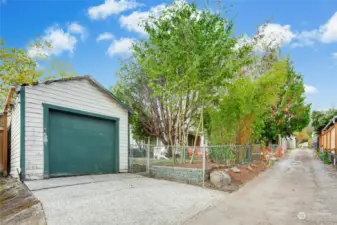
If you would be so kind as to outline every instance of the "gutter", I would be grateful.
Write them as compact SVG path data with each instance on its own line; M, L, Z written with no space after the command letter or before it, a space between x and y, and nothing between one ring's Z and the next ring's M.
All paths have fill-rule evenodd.
M14 87L10 87L9 93L8 93L6 101L4 106L3 113L3 146L2 150L3 158L3 175L5 176L9 175L7 174L8 170L8 129L7 125L8 119L8 109L11 102L11 100L16 89Z

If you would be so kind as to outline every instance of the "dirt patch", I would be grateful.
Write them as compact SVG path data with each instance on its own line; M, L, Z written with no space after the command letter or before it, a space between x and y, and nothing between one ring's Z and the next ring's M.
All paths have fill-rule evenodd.
M266 169L268 164L266 163L260 162L262 163L254 164L249 165L251 166L245 165L238 166L238 167L240 170L240 172L234 172L230 169L226 169L228 170L226 172L231 176L232 180L232 184L242 185L253 179Z
M1 217L0 224L46 224L44 215L42 207L39 201L36 199L25 185L15 179L9 178L4 178L0 177L0 219Z
M205 181L205 187L215 189L216 189L220 190L214 186L209 180L210 173L213 171L224 171L229 175L231 176L231 184L223 187L221 190L227 192L231 192L229 193L236 191L243 185L253 179L260 174L260 173L268 168L268 163L264 162L257 162L259 163L255 163L248 165L240 165L236 167L240 170L240 172L236 172L232 171L229 167L224 168L221 166L217 165L213 165L214 167L210 169L207 170L207 181Z
M232 182L231 184L222 188L221 190L228 192L232 192L237 190L244 184L255 178L257 176L268 167L268 163L264 162L258 162L247 165L240 165L236 167L241 171L239 172L233 172L229 167L222 165L208 162L206 165L206 174L205 187L213 189L218 189L209 181L210 177L210 173L213 171L219 170L220 171L224 171L231 176ZM202 163L195 163L191 164L188 163L184 164L177 164L167 165L172 167L195 168L202 168Z

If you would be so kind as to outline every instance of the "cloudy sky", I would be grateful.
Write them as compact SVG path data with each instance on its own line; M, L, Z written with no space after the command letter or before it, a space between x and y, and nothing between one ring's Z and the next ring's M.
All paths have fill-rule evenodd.
M156 13L166 4L172 1L146 0L51 0L0 0L0 35L6 40L8 47L22 47L28 49L28 44L38 35L49 41L55 47L48 53L50 57L70 62L79 74L90 74L107 87L113 85L117 78L115 74L120 66L120 59L127 55L133 42L146 37L144 30L138 25L140 20L148 17L149 13ZM337 106L337 1L333 0L225 0L230 16L234 19L236 35L244 34L248 38L253 35L261 24L270 21L264 32L267 39L272 39L282 46L283 54L290 54L297 70L303 74L306 88L307 102L313 103L313 109L324 109ZM194 1L201 9L208 1L212 10L216 10L216 0L200 1ZM33 57L36 53L36 49L29 49L29 52Z

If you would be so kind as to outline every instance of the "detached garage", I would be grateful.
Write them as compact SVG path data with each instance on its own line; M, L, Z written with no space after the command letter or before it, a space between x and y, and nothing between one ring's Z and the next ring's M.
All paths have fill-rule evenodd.
M10 129L9 146L9 171L11 176L28 180L64 176L126 172L128 167L129 126L128 121L131 110L119 100L109 91L92 78L88 76L80 76L43 82L28 86L23 86L19 89L10 114L9 125Z

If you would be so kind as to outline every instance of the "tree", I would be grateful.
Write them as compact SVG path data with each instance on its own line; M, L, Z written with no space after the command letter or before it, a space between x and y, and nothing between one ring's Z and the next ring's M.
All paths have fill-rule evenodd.
M286 61L279 61L274 63L269 71L268 71L254 79L255 76L242 76L237 78L229 87L225 89L225 93L221 95L219 102L216 106L216 111L212 107L209 112L211 119L211 140L212 144L220 145L227 144L244 144L253 143L260 138L264 126L263 122L264 114L268 111L272 104L276 104L280 92L285 83L287 71L287 65Z
M145 29L149 36L146 40L136 43L133 47L133 57L130 62L126 63L119 74L121 79L118 85L124 86L124 94L129 100L147 134L159 137L165 145L177 145L186 144L188 133L192 126L196 133L203 132L203 111L217 96L218 90L229 83L230 79L239 73L240 69L251 60L249 54L252 49L248 46L235 50L238 41L238 37L233 36L233 26L232 21L206 10L198 10L194 4L180 3L176 3L165 8L159 18L152 17L144 23Z
M310 134L309 130L305 128L306 129L302 129L304 130L298 132L294 132L295 137L296 135L296 140L298 144L305 143L303 142L308 142L309 138L310 138Z
M286 81L280 93L278 102L271 107L265 118L265 127L263 136L266 141L271 142L277 142L279 134L284 137L288 137L294 134L294 132L300 131L308 125L310 121L310 104L305 104L305 92L303 83L303 79L302 75L296 72L292 64L288 58L287 63L287 72Z
M144 118L142 107L143 107L144 100L152 101L150 96L148 94L150 90L147 84L146 78L145 74L141 72L139 67L134 63L126 60L124 65L119 73L121 78L110 90L121 100L134 110L134 114L131 116L130 121L131 127L130 127L133 139L138 143L141 143L142 141L146 141L148 137L152 135L157 137L156 130L158 129L151 129L156 127L150 123L153 121Z
M51 60L42 53L39 58L40 62L44 63L44 68L38 68L38 63L34 58L30 57L27 51L21 48L12 48L6 47L5 41L0 37L0 102L0 107L4 104L8 91L11 86L17 86L23 84L32 84L42 79L48 79L55 78L59 76L65 77L66 76L70 76L73 72L69 70L69 66L62 63ZM38 48L49 49L53 47L50 44L42 40L36 40L32 45L33 48L40 49Z
M314 131L317 135L321 134L322 129L323 129L334 116L337 116L337 109L332 109L334 108L323 111L322 109L322 111L314 110L311 115L312 124L311 124L314 129Z

